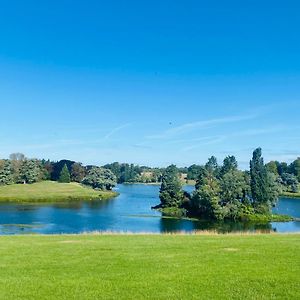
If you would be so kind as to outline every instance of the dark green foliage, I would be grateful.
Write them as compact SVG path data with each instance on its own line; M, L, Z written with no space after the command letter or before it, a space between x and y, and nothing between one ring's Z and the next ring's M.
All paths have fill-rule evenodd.
M71 167L71 181L76 182L81 182L85 176L86 174L86 170L82 165L81 163L74 163Z
M289 168L291 173L295 175L300 183L300 158L297 159L291 164Z
M61 160L58 162L53 163L53 166L51 176L51 180L58 181L59 181L59 179L61 171L65 164L67 166L69 173L70 173L72 166L75 162L74 161L66 160Z
M237 169L238 165L237 161L235 157L236 156L228 156L224 159L223 164L223 166L221 168L221 175L223 175L230 171L233 171Z
M197 180L200 174L201 170L202 167L199 165L194 164L189 167L188 166L187 175L187 179L190 180Z
M169 165L171 166L167 167L164 173L162 178L162 182L160 190L160 195L159 195L161 203L160 206L164 208L167 207L181 207L184 201L184 194L183 194L181 182L180 182L178 170L175 165Z
M280 185L281 183L284 187L284 191L287 192L291 192L296 193L298 192L298 188L299 184L297 177L295 175L287 173L283 173L281 177L279 179Z
M89 170L87 174L82 181L83 184L93 187L95 189L107 190L111 190L117 183L117 180L115 175L108 169L103 168L99 167L93 167L93 168Z
M61 183L70 183L71 179L70 178L70 173L66 164L65 163L60 173L60 175L58 181Z
M276 202L278 198L279 192L278 187L276 183L276 178L274 174L269 172L264 164L261 151L261 148L257 148L253 153L253 157L250 163L251 188L252 195L252 199L254 206L258 212L263 212L261 213L269 212L271 208Z
M23 183L28 183L30 184L39 181L39 180L41 176L41 171L39 162L37 160L29 159L25 159L22 163L19 172L19 180Z

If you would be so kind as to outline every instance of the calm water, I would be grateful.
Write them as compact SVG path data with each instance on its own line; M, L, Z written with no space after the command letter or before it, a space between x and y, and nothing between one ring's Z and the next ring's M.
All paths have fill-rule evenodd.
M121 194L117 198L105 201L81 202L61 204L49 204L45 205L29 204L24 205L20 204L0 204L0 234L41 233L45 234L58 233L79 233L85 231L120 231L143 232L155 232L176 231L180 230L189 231L197 229L215 229L220 231L251 230L257 229L276 230L280 232L300 231L300 222L276 223L265 225L254 225L234 223L220 223L220 224L196 221L167 219L162 218L159 212L151 210L151 207L159 203L158 194L159 190L159 186L139 185L119 185L116 190ZM292 216L300 218L300 200L295 199L281 198L276 209L273 210L278 213L288 214ZM186 190L191 191L193 187L185 187Z

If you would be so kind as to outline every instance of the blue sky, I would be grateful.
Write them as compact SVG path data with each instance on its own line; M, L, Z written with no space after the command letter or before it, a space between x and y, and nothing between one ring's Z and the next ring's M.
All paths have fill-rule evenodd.
M275 159L289 161L300 155L300 126L299 122L300 100L300 22L299 15L300 5L298 1L148 1L12 1L0 1L0 100L1 106L0 129L0 157L6 157L16 151L25 153L28 157L47 158L54 160L68 158L88 164L102 164L115 161L130 162L155 166L165 166L174 162L180 166L205 162L209 156L214 155L221 161L228 154L236 155L241 167L246 168L253 149L259 146L263 148L265 160Z

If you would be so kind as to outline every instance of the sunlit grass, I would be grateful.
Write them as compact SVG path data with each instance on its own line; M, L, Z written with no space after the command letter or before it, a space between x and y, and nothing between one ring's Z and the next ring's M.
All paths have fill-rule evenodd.
M237 234L221 235L206 234L202 235L83 235L37 236L0 236L0 299L197 299L300 299L300 235L296 234L283 235L279 234L241 235Z
M0 186L0 201L5 202L5 201L24 202L55 202L73 200L82 200L103 199L107 199L115 196L117 194L113 192L107 192L97 191L90 188L85 187L77 183L61 183L50 181L44 181L39 183L29 184L17 184L4 186Z

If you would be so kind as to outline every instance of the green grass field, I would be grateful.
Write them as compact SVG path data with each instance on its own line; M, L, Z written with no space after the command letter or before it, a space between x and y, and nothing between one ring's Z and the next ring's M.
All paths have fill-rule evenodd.
M116 196L116 192L107 192L97 191L90 188L85 187L77 183L61 183L50 181L42 181L42 182L31 184L17 184L4 186L0 186L0 201L3 202L7 201L22 202L54 202L74 200L82 200L103 199L107 199Z
M149 299L300 299L300 234L275 234L267 235L260 235L72 235L50 236L0 236L0 299Z

